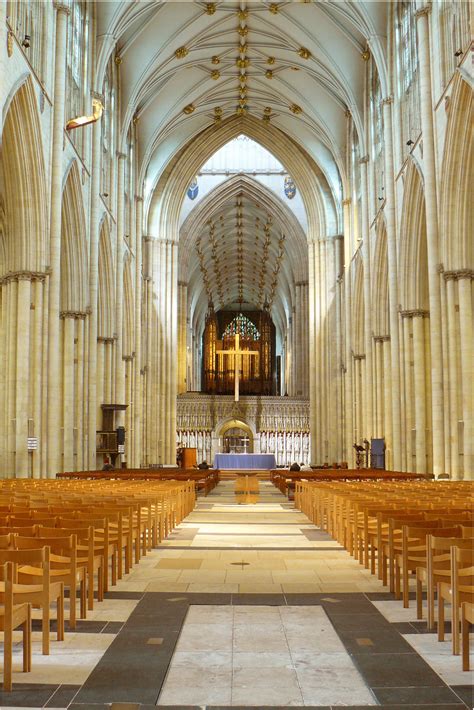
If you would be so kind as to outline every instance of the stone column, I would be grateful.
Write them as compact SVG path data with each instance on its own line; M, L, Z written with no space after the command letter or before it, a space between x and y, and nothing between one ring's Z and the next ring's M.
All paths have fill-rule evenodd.
M446 306L447 346L448 364L449 372L446 384L445 398L449 401L449 417L445 425L445 434L449 439L449 453L445 460L446 470L450 472L452 478L460 479L459 460L459 441L458 422L459 418L458 395L458 376L457 359L459 351L458 347L456 301L456 282L453 272L446 272L445 276L446 282Z
M413 418L413 411L414 405L412 375L413 370L412 351L411 343L412 341L412 336L410 327L412 320L410 311L402 312L403 338L403 351L405 367L404 369L405 375L404 390L405 388L405 420L406 460L406 470L410 472L414 471L413 461L412 440Z
M84 470L84 465L86 450L84 443L84 407L88 394L84 384L86 380L85 375L85 363L84 356L85 334L84 336L86 314L78 314L76 321L76 344L75 367L76 372L75 409L75 423L77 442L77 452L75 464L76 466L75 470Z
M319 463L319 452L317 438L318 416L318 411L316 359L316 334L317 330L316 317L316 283L319 275L317 268L317 243L311 240L308 244L308 270L309 282L308 286L309 304L309 380L310 414L311 454L311 461L314 463ZM286 354L286 361L288 358L288 348Z
M134 443L133 448L134 456L131 463L133 467L139 468L143 460L142 445L142 390L142 263L143 219L143 198L140 196L136 196L136 223L135 234L136 234L135 259L135 361L133 395L134 405Z
M391 343L390 336L383 336L383 370L384 404L384 433L386 445L386 465L389 469L396 470L393 464L393 435L392 408L391 404L392 400L392 391L393 387L392 380L391 364L392 360L391 355Z
M342 273L343 271L342 260L343 238L340 234L333 239L335 254L335 330L336 342L335 347L336 365L335 369L336 385L336 429L335 436L337 437L336 460L339 462L343 460L344 438L343 382L342 363L343 363L342 344L343 327L342 318Z
M16 363L15 383L16 387L16 398L15 407L16 411L15 432L15 448L16 452L15 459L15 474L17 478L29 477L29 456L27 448L29 407L29 393L30 377L29 366L30 344L30 328L31 276L26 273L18 275L17 288L17 297L16 320L17 324Z
M352 314L351 284L350 265L347 263L348 253L348 248L346 244L346 240L350 240L350 213L351 199L343 199L345 257L347 261L344 265L344 294L345 356L345 374L344 378L345 400L345 459L351 469L355 464L354 451L353 447L354 439L354 402L351 359L352 360L351 336Z
M123 287L124 255L124 175L126 154L118 152L117 179L117 214L116 233L115 296L115 403L122 404L129 404L125 400L125 367L123 357L123 303L124 291ZM124 426L125 418L123 411L117 411L115 421L117 426ZM116 463L117 468L121 467L122 457L119 453Z
M386 216L387 238L387 249L389 292L389 305L391 368L392 391L390 394L392 402L392 412L391 416L392 426L392 464L393 470L401 470L401 447L400 366L399 329L398 306L398 276L397 241L395 211L394 170L393 161L392 116L392 105L393 101L390 96L382 101L383 111L384 135L385 148L384 152L385 162L385 192L386 202L384 210Z
M84 463L86 469L95 470L96 466L96 432L99 428L97 419L99 388L102 388L103 380L98 379L98 362L97 358L98 344L97 340L98 318L98 266L100 202L101 141L101 122L96 122L92 128L92 166L91 189L90 239L89 252L89 308L88 331L88 369L87 442L87 455ZM98 95L93 93L93 97L103 99Z
M187 351L187 282L180 281L178 284L178 290L179 294L178 299L178 393L184 393L187 389L186 375Z
M440 278L438 269L440 261L439 250L435 150L433 116L433 111L429 29L429 18L430 6L428 5L416 12L417 22L421 121L423 144L423 167L426 222L429 298L430 322L432 413L433 469L435 475L444 471L444 414L442 328L440 292Z
M40 478L42 474L41 457L41 452L45 444L41 434L42 416L42 390L44 383L43 352L46 337L46 333L43 331L44 297L44 277L35 280L34 285L34 309L33 354L33 418L34 428L33 435L39 439L39 448L38 452L33 453L33 463L32 474L33 478ZM0 361L4 362L4 358Z
M61 313L63 337L62 342L63 404L63 470L68 471L74 471L74 457L73 453L74 445L74 395L75 391L74 382L74 341L75 317L73 313L67 312Z
M413 347L414 381L415 420L416 438L415 448L416 460L416 471L420 473L425 473L427 469L426 432L427 425L426 410L426 392L425 375L426 363L424 341L425 341L424 330L424 319L425 313L421 311L413 311L412 315L413 331Z
M462 409L464 426L463 441L464 478L474 478L474 394L473 390L474 370L473 327L472 284L474 272L467 270L458 272L459 321L461 365L461 388L460 395L462 399Z
M56 14L56 41L55 48L53 114L52 127L51 182L50 245L49 265L50 269L48 323L48 394L47 411L48 421L47 425L48 439L48 476L53 477L61 468L61 402L62 398L61 385L61 371L59 339L60 269L61 237L61 217L63 166L63 151L65 112L65 95L67 23L70 10L66 4L55 2Z
M364 344L366 361L365 362L364 393L365 435L369 440L373 433L374 422L373 421L373 394L371 377L372 365L372 328L371 267L370 246L368 216L368 187L367 164L369 159L367 155L360 159L361 173L362 217L362 246L361 250L364 273L363 291L364 289Z

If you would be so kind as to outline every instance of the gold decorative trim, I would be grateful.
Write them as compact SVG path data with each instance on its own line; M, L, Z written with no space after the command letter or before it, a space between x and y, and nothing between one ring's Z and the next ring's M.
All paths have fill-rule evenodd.
M220 64L220 59L217 55L213 55L211 59L211 63L214 65L216 65Z
M278 4L274 3L272 3L269 5L269 9L270 13L275 15L278 14L279 10L279 8Z
M272 79L274 75L272 70L266 70L265 75L266 78L268 79Z
M12 30L9 30L7 34L7 53L8 57L11 57L13 53L14 45L14 35Z
M115 58L114 56L114 61L117 66L120 66L122 62L122 59L120 55L118 54L116 54Z
M211 72L211 75L210 75L213 80L217 80L219 79L221 75L219 71L215 70Z
M187 115L188 115L192 114L195 110L195 106L192 104L188 104L188 105L184 107L183 112L184 113Z
M206 11L205 9L206 14L211 16L211 15L215 14L216 10L216 3L207 3L206 6Z
M301 47L298 51L298 55L302 58L306 60L307 60L312 57L310 50L304 47Z
M361 58L365 61L369 61L371 56L370 50L367 46L366 48L361 54Z
M184 46L181 47L180 47L175 51L175 55L177 59L182 59L186 57L189 53L189 49Z
M301 114L303 110L300 106L296 104L293 104L289 106L291 112L296 115Z

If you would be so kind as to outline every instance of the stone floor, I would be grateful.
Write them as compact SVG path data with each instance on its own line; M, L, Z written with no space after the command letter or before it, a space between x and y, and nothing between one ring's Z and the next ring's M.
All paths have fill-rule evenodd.
M195 510L159 548L150 553L119 583L62 644L52 640L50 657L41 656L39 622L35 622L33 668L31 674L14 673L14 691L10 694L0 692L0 708L45 707L78 710L148 710L152 707L225 709L231 707L260 708L303 707L321 710L343 706L359 709L381 706L386 708L456 710L472 706L472 674L460 671L460 658L451 656L449 639L440 645L423 621L417 621L413 606L407 610L325 533L317 529L269 483L262 483L259 497L235 497L232 483L222 483L206 498L200 498ZM21 668L21 646L16 646L14 668Z

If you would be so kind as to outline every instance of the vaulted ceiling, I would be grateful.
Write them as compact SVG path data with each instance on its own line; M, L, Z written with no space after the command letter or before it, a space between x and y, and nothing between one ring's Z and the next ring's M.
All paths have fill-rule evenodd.
M122 124L124 136L133 115L139 120L141 176L154 185L170 159L194 136L213 123L242 112L262 120L269 120L297 142L314 158L326 175L330 185L337 192L341 176L344 182L343 158L346 136L346 110L350 109L364 146L362 126L365 63L363 56L368 45L376 59L383 86L385 74L386 15L388 2L325 1L308 3L290 2L138 2L110 0L97 3L98 43L100 54L98 80L100 84L109 54L115 50L120 57Z
M99 63L96 86L99 91L108 59L114 51L120 60L121 134L124 142L132 118L138 125L139 188L144 187L145 204L150 205L155 188L176 164L181 152L210 127L219 128L239 116L273 127L293 141L311 160L322 177L326 200L331 200L337 214L346 186L345 161L348 110L358 131L361 151L366 149L363 129L365 72L368 48L376 61L383 89L387 92L385 64L387 14L388 3L372 1L324 0L313 2L140 2L110 0L97 3ZM291 290L297 280L306 278L304 259L304 236L279 199L256 189L251 180L240 176L205 202L188 216L180 232L180 273L189 283L194 312L202 322L207 301L212 298L216 306L244 300L260 306L266 298L272 301L272 313L284 332L285 320L291 310Z

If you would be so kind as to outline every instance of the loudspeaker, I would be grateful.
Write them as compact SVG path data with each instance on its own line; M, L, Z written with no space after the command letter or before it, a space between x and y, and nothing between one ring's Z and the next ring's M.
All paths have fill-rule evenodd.
M124 445L125 443L125 428L122 426L118 427L117 427L116 431L117 435L117 444L120 445Z

